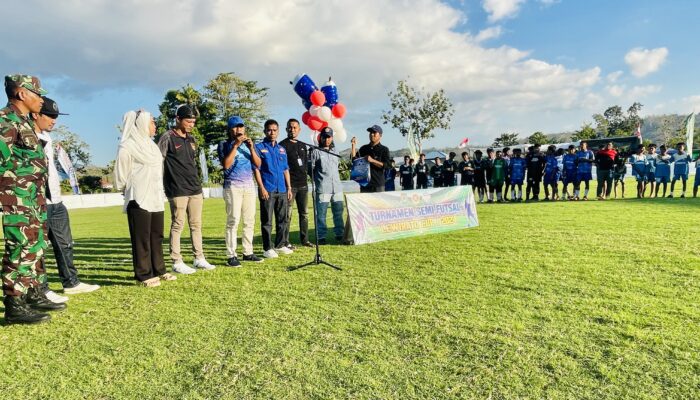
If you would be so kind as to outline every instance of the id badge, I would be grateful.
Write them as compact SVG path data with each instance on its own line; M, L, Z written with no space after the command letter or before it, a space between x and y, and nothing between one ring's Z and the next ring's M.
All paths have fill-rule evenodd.
M299 166L303 166L303 163L301 158L299 158L297 159L298 163Z

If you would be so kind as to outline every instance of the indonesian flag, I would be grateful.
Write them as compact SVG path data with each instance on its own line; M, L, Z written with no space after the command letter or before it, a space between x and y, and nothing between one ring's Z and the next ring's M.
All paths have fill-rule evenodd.
M467 147L469 140L469 138L464 138L460 143L458 147L461 149Z
M638 124L637 131L636 129L635 136L641 138L641 124Z

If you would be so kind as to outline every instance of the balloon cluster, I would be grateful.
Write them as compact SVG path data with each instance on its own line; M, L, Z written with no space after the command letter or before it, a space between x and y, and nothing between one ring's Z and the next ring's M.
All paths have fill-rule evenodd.
M345 115L347 110L343 104L338 102L338 92L335 83L329 78L328 82L319 89L310 77L305 74L300 74L295 77L291 83L294 90L301 99L303 104L307 110L301 117L302 122L306 125L313 131L311 139L314 143L318 143L318 139L319 131L328 126L334 131L334 141L342 143L347 140L347 134L343 126L342 119Z

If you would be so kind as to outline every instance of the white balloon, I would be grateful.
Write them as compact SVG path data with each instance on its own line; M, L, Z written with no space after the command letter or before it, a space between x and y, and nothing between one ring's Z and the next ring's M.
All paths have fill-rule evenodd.
M321 120L326 121L330 121L332 117L332 112L330 108L325 106L323 106L318 113L318 116Z
M329 122L328 120L328 126L335 132L341 129L343 129L343 124L341 119L336 118L332 118Z
M309 112L311 116L316 116L318 117L322 107L313 105L309 108Z
M343 143L346 141L347 137L347 133L345 129L341 127L340 129L336 130L334 130L334 141L339 143Z

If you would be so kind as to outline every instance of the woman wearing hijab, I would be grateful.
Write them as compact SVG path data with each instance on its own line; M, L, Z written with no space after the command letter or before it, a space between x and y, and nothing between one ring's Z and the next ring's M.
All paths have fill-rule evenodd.
M123 119L122 135L115 167L115 184L118 190L123 190L125 200L124 209L127 215L132 246L133 264L136 279L147 287L155 287L160 285L160 280L175 280L176 277L166 272L162 249L164 216L164 204L166 200L163 188L163 157L158 147L153 140L156 130L155 123L150 113L140 110L127 112Z

